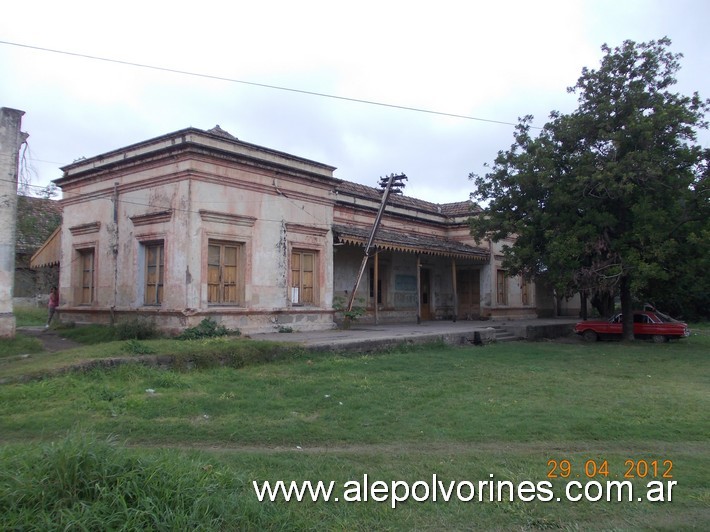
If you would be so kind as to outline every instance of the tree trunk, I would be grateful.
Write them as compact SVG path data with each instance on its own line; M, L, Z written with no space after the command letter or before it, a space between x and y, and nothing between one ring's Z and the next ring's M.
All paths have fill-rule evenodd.
M580 318L583 320L587 320L588 317L587 312L587 298L588 300L587 291L583 289L580 293Z
M620 282L620 290L621 310L623 315L622 330L622 340L627 341L634 341L632 300L630 280L627 275L622 275Z
M605 290L601 291L598 290L593 292L591 301L592 306L596 309L600 316L609 317L614 314L614 294Z

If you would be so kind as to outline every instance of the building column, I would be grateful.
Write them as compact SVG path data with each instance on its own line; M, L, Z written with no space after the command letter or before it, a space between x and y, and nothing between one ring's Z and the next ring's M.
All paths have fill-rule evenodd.
M453 322L457 322L458 308L458 304L457 281L457 275L456 262L454 257L452 257L451 265L452 271L452 278L453 300Z
M17 202L18 168L19 159L18 154L20 146L24 143L28 135L21 132L21 119L25 112L19 110L2 107L0 111L0 338L13 338L15 334L16 323L13 311L13 297L15 262Z

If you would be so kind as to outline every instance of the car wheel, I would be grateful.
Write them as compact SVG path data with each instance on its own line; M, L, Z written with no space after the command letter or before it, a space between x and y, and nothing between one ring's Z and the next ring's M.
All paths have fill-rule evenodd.
M668 341L668 338L662 335L653 335L652 339L654 343L664 343Z
M596 332L592 330L585 330L583 334L584 341L585 340L589 342L596 342L598 338L598 336Z

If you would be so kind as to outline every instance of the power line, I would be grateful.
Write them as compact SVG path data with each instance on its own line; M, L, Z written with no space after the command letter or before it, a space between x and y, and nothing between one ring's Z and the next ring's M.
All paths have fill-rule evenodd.
M504 125L517 126L516 123L470 116L433 110L349 97L268 84L182 70L110 58L31 45L0 40L0 44L51 53L140 68L221 81L290 92L338 100L422 113L435 115ZM531 126L535 129L542 129L537 127Z

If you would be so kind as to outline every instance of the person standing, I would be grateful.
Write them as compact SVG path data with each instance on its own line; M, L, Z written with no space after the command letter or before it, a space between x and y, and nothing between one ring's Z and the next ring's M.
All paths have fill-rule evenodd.
M59 304L59 299L57 289L56 287L52 287L50 291L48 305L48 319L45 328L49 328L51 322L54 315Z

